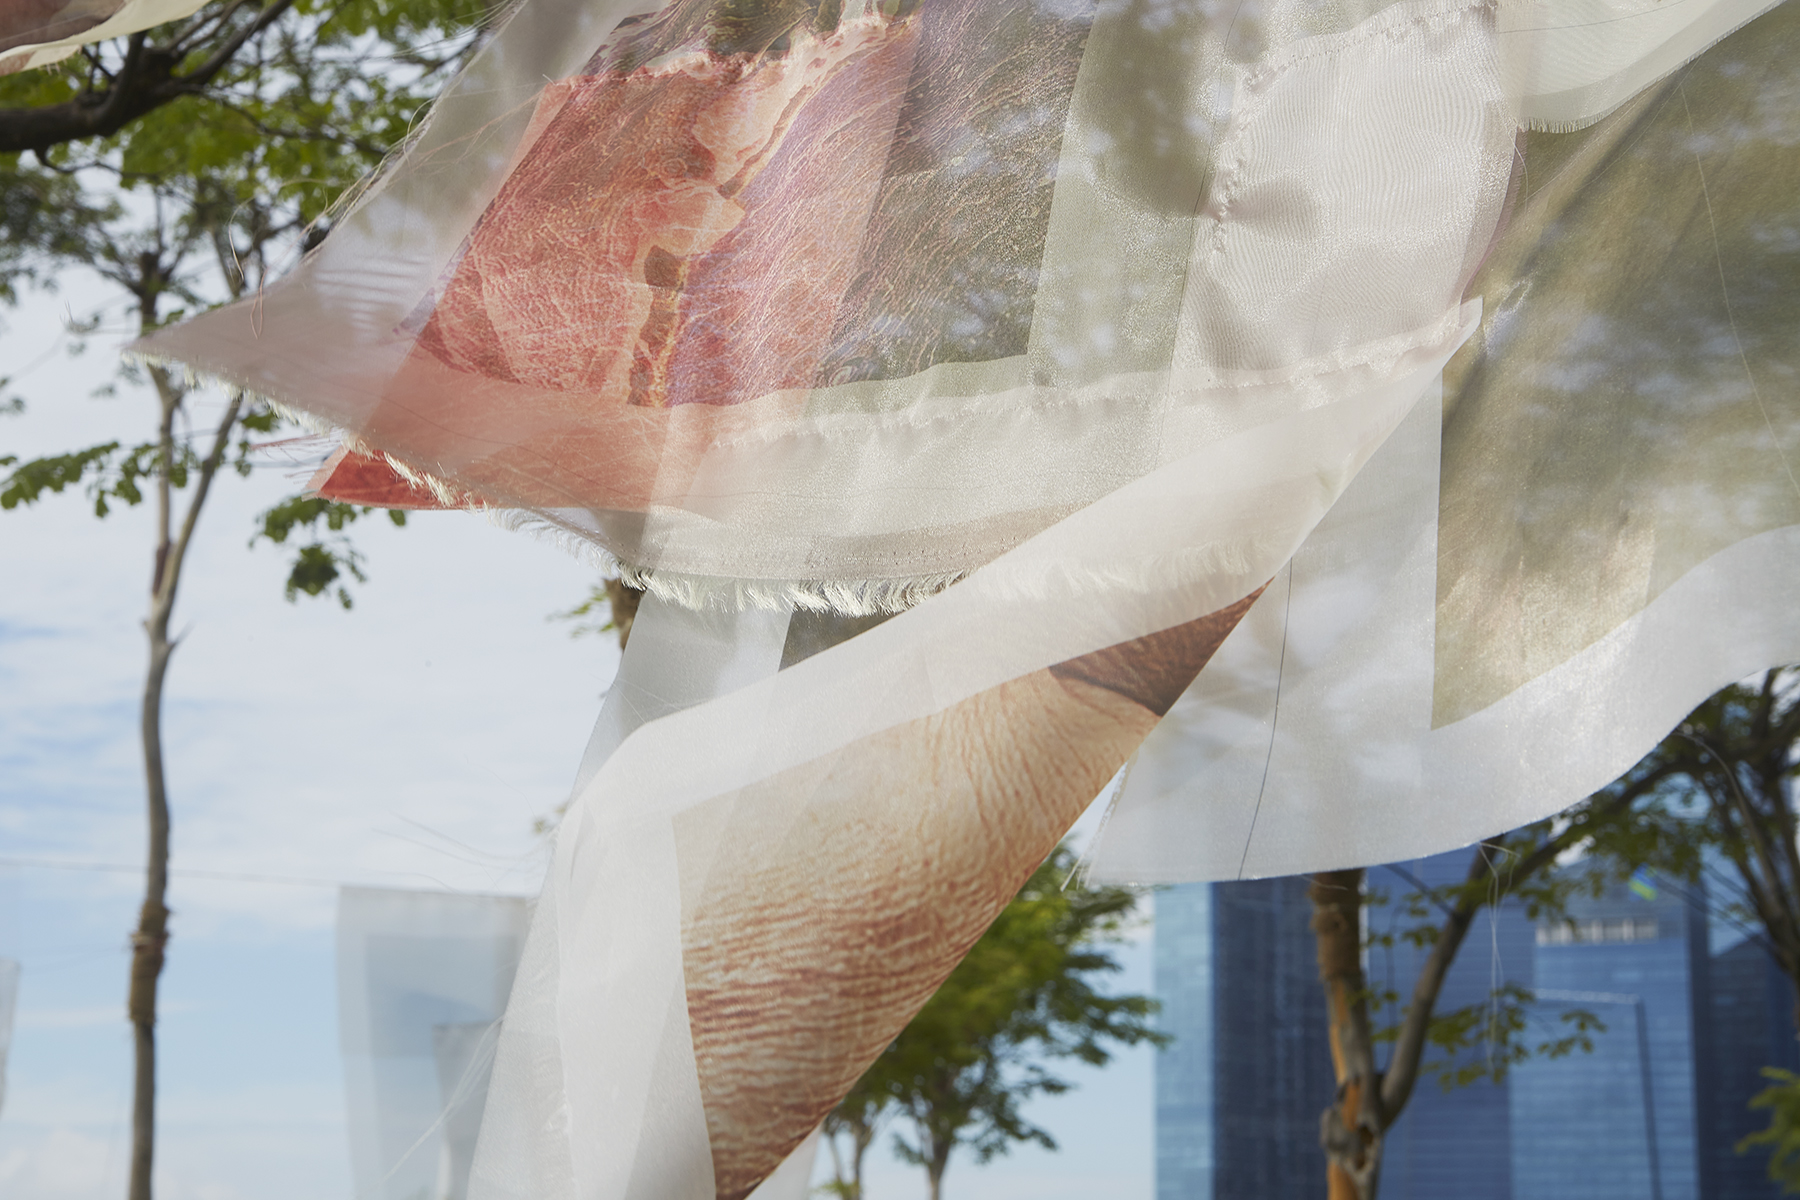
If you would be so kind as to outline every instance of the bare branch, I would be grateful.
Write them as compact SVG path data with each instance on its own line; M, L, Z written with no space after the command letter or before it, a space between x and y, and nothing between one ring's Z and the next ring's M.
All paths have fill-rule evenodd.
M203 64L183 75L175 72L186 55L178 41L165 46L149 46L146 33L132 34L123 63L116 74L108 76L104 93L97 95L91 89L64 103L39 107L0 110L0 154L45 150L70 141L109 136L145 114L184 96L200 94L246 43L266 29L291 7L294 0L271 0L256 17L226 39ZM95 69L104 72L92 58Z

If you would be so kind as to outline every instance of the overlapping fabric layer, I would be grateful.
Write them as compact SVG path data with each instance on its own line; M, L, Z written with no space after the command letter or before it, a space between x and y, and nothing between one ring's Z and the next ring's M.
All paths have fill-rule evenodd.
M340 893L337 917L338 1026L345 1071L355 1195L371 1200L464 1200L490 1074L496 1036L523 946L528 916L527 903L515 897L345 887Z
M53 63L74 54L82 45L132 33L190 15L203 5L204 0L0 0L0 75Z
M347 500L511 508L606 549L651 589L583 764L503 1026L471 1196L597 1200L744 1197L784 1162L1122 765L1135 757L1091 867L1113 878L1153 880L1293 872L1432 852L1553 812L1626 767L1707 691L1757 667L1800 657L1800 485L1791 337L1800 271L1800 8L1734 0L1411 0L1212 7L1193 0L859 0L589 4L530 0L440 101L419 140L290 277L253 305L205 315L147 344L347 431L319 486Z

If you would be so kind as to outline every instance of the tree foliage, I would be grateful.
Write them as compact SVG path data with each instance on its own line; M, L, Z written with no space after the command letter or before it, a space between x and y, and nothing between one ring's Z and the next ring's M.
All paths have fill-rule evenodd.
M1476 915L1503 900L1519 902L1534 923L1566 921L1569 904L1580 895L1598 897L1647 867L1678 885L1703 885L1719 914L1760 942L1800 989L1800 855L1789 787L1796 770L1792 747L1800 731L1800 670L1781 668L1715 693L1623 776L1563 813L1478 845L1463 880L1432 888L1416 880L1398 903L1399 927L1369 932L1363 950L1406 943L1426 953L1410 994L1370 986L1355 946L1356 909L1382 896L1369 890L1362 871L1333 872L1335 892L1315 900L1322 908L1341 901L1347 911L1319 934L1341 1087L1326 1115L1324 1136L1335 1196L1375 1196L1383 1135L1404 1108L1416 1077L1434 1077L1446 1087L1504 1079L1512 1067L1533 1056L1557 1057L1592 1048L1592 1035L1606 1028L1592 1011L1569 1009L1548 1025L1538 1015L1530 989L1504 984L1479 1003L1440 1013L1435 1004L1445 976ZM1776 1178L1800 1159L1800 1122L1783 1114L1800 1113L1800 1085L1783 1078L1758 1098L1772 1112L1772 1126L1740 1147L1773 1146L1770 1171ZM1328 966L1327 933L1336 938L1335 967ZM1391 1047L1378 1069L1375 1048Z
M440 0L219 0L184 22L89 48L58 67L0 77L0 302L16 303L31 289L52 290L70 271L91 273L119 288L133 334L143 335L187 314L258 291L328 232L330 205L401 143L427 98L480 37L480 28ZM84 490L99 518L122 505L148 504L154 511L154 547L145 630L150 648L141 715L149 837L145 897L133 934L128 1000L135 1061L129 1196L150 1200L155 1139L157 992L170 933L166 896L171 821L161 734L162 694L176 642L169 632L183 566L211 485L223 467L250 474L255 440L274 433L281 419L273 408L235 390L202 418L194 381L150 361L123 365L116 378L154 399L153 438L136 443L114 440L33 458L0 455L0 509L15 509L72 489ZM331 594L348 607L347 577L362 580L361 560L344 533L370 509L295 496L261 514L252 541L295 542L286 596ZM77 340L108 329L104 311L70 327ZM18 411L17 396L0 409Z
M333 160L378 158L402 140L420 100L417 90L461 59L490 10L445 0L217 0L186 20L92 46L56 65L0 78L0 156L31 152L50 162L64 148L123 140L135 152L122 163L125 170L166 174L170 166L228 168L245 156L259 157L282 180L327 182L346 173Z
M331 207L400 145L437 88L477 44L487 11L436 0L221 0L186 21L93 47L55 67L0 77L0 301L16 303L29 288L52 290L68 271L87 270L118 286L130 301L137 333L261 288L327 232ZM10 509L80 485L99 515L144 501L146 479L163 462L156 442L108 442L24 461L0 455L0 508ZM343 533L346 525L370 510L294 497L260 515L252 542L292 543L286 596L331 594L348 606L347 580L363 580L363 562ZM275 412L252 399L240 406L232 467L249 475L254 445L282 423ZM121 381L169 391L184 416L189 384L158 367L126 363ZM166 465L175 489L185 488L196 459L190 438L178 435ZM100 330L99 319L71 330L80 338Z
M934 1199L953 1150L962 1145L983 1163L1022 1141L1056 1149L1054 1136L1025 1117L1021 1105L1033 1095L1065 1093L1072 1085L1049 1069L1054 1061L1071 1059L1099 1067L1109 1061L1112 1047L1167 1041L1150 1023L1157 1004L1148 996L1108 994L1099 983L1121 967L1106 947L1125 938L1138 896L1128 888L1064 886L1074 868L1074 855L1064 846L1039 867L928 1003L868 1071L827 1122L827 1133L851 1139L850 1170L841 1156L835 1190L844 1197L860 1197L860 1158L884 1120L900 1124L893 1143L901 1159L925 1167Z
M1768 1127L1741 1139L1735 1149L1742 1155L1762 1147L1769 1147L1768 1176L1780 1186L1783 1195L1800 1195L1800 1075L1780 1068L1765 1067L1762 1073L1771 1083L1750 1100L1750 1108L1769 1110L1770 1120Z

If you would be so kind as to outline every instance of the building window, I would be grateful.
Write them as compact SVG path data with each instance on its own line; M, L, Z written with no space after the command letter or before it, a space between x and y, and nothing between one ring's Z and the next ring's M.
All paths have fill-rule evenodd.
M1658 922L1652 917L1597 919L1575 921L1568 920L1537 926L1536 941L1538 945L1564 945L1578 943L1617 943L1656 940L1659 936Z

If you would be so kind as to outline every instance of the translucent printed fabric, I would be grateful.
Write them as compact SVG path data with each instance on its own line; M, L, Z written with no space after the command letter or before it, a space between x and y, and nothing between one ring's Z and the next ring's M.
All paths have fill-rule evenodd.
M498 1024L512 986L528 925L528 903L515 897L346 887L340 891L337 925L337 963L340 1041L344 1060L352 1162L357 1200L464 1200L492 1066Z
M606 549L651 589L584 761L503 1024L469 1192L479 1200L739 1200L778 1169L924 1000L1119 767L1137 754L1091 866L1117 879L1210 878L1306 870L1429 853L1556 810L1628 765L1708 690L1760 665L1800 657L1791 338L1797 259L1795 6L1725 0L1212 5L1175 0L600 4L529 0L443 97L417 139L292 276L250 303L203 316L144 345L346 430L321 490L349 500L504 507Z
M1785 4L1581 131L1524 134L1506 221L1468 291L1483 304L1482 326L1445 369L1441 404L1433 391L1320 524L1138 756L1090 864L1099 876L1145 882L1261 875L1424 853L1532 821L1610 782L1716 687L1800 655L1791 589L1799 582L1800 345L1800 8Z
M54 63L72 55L83 45L128 34L191 15L205 0L0 0L0 75Z
M10 1049L16 1015L21 966L16 960L0 957L0 1111L4 1110L7 1059Z

